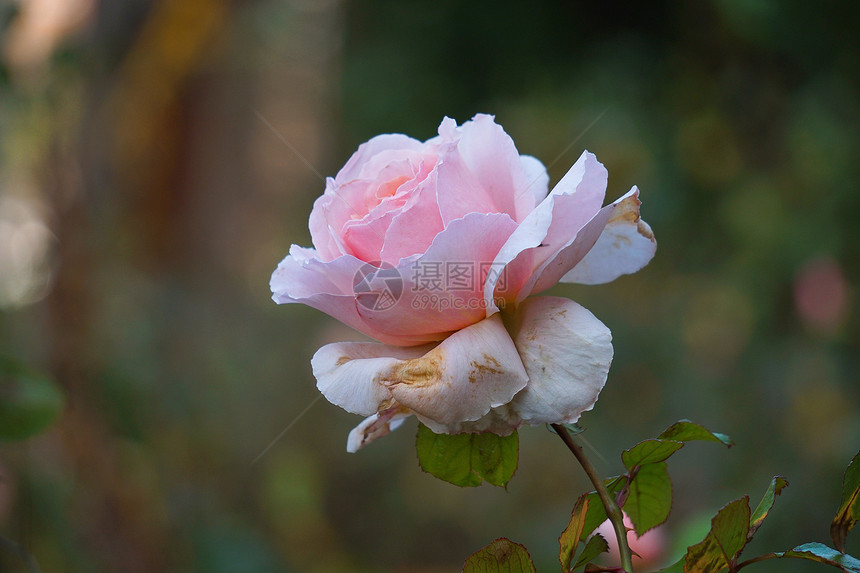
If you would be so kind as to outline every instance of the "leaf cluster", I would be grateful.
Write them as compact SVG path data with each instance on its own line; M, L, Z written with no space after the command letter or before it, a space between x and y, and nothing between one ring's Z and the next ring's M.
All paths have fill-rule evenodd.
M739 562L739 557L767 516L774 503L775 499L788 484L782 476L775 476L755 510L751 512L748 495L733 501L722 508L712 520L710 531L702 541L688 548L686 554L677 562L657 573L716 573L727 572L734 573L747 566L764 560L785 558L804 559L836 567L846 573L860 573L860 561L845 553L845 542L848 532L856 523L860 514L860 472L859 451L847 468L843 480L842 501L831 526L831 536L836 549L820 543L807 543L783 552L774 552Z
M668 473L667 460L691 441L712 441L731 447L733 443L728 436L711 431L700 425L687 420L681 420L668 428L656 438L643 441L622 452L621 457L627 473L604 480L607 490L614 496L616 505L624 511L632 523L635 534L639 536L665 522L671 510L673 498L672 483ZM605 543L594 531L608 518L607 511L595 490L582 495L575 504L569 525L559 538L560 550L559 558L563 572L572 572L584 567L586 572L600 570L586 565L600 553L607 550ZM575 561L573 558L580 544L582 548ZM594 552L597 546L602 547L601 551Z
M807 543L783 552L774 552L743 561L738 560L772 509L776 498L789 484L783 476L774 476L756 508L751 509L749 495L726 504L712 520L709 532L700 542L690 546L680 560L656 573L734 573L759 561L787 558L808 560L836 567L846 573L860 573L860 561L845 553L845 542L848 533L860 519L860 451L849 464L844 475L840 505L831 525L831 535L835 549L820 543ZM671 510L673 498L672 483L668 473L667 460L691 441L711 441L730 447L734 444L729 437L687 420L682 420L669 427L656 438L645 440L622 452L621 457L626 473L603 480L605 489L628 517L638 537L665 522ZM458 486L475 487L485 482L505 487L516 470L518 459L518 438L516 431L507 437L489 433L447 435L435 433L420 424L416 442L419 462L424 471ZM602 553L608 551L608 543L596 530L609 516L597 490L581 494L574 505L568 525L559 537L559 559L563 572L623 572L623 569L602 567L590 562ZM525 547L503 538L496 540L467 559L463 571L469 573L530 573L536 570Z

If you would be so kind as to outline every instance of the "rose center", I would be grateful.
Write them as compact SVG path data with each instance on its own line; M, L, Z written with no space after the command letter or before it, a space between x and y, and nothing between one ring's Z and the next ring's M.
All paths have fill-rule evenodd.
M399 188L402 184L410 179L408 175L403 175L380 184L372 195L369 193L366 199L366 204L369 212L388 199L395 196Z

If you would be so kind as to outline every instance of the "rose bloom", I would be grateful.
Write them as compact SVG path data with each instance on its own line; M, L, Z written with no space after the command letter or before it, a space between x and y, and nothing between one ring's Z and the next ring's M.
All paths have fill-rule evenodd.
M586 309L565 297L529 297L562 282L600 284L640 269L655 255L656 243L648 225L639 218L638 188L603 207L608 172L592 153L585 152L550 192L546 168L535 158L519 154L512 140L490 115L478 115L461 126L448 117L442 121L437 136L423 143L401 134L380 135L361 145L335 178L327 178L324 194L316 200L309 221L313 250L294 245L272 275L270 286L276 303L303 303L322 311L380 342L329 343L314 354L311 365L321 391L331 403L367 418L349 434L349 452L390 431L412 414L437 433L489 431L504 435L525 424L572 423L593 406L605 382L613 352L610 331Z

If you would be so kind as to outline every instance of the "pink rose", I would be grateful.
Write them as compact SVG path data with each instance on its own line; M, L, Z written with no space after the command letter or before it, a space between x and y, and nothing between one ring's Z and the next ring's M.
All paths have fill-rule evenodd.
M423 143L400 134L380 135L360 146L314 204L309 223L314 250L293 245L270 279L273 298L278 303L300 302L319 309L383 343L334 343L321 348L311 361L319 388L330 401L352 412L370 416L351 436L351 450L388 431L398 418L412 414L437 432L488 430L506 434L524 423L571 422L592 407L604 382L612 354L609 330L584 308L566 299L551 297L525 299L562 281L597 285L642 268L652 258L657 246L649 227L640 219L637 188L602 208L608 172L586 151L549 194L547 170L536 158L519 155L510 137L487 115L479 115L459 127L448 117L441 122L438 136Z
M628 530L627 539L629 547L633 553L632 560L637 570L651 570L659 565L665 559L667 551L667 540L662 527L658 527L648 530L640 537L635 533L633 523L625 513L623 517L623 523ZM609 552L607 560L611 566L621 566L618 542L612 523L607 519L595 531L606 540L609 547Z

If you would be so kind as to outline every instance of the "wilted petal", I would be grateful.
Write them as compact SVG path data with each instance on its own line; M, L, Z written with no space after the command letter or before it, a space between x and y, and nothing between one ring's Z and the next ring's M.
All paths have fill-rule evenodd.
M618 202L602 233L590 251L566 274L560 280L564 282L572 282L586 284L600 284L612 281L622 275L636 272L645 266L653 257L656 251L656 241L650 227L640 218L639 209L638 188L634 188Z
M406 359L419 357L429 350L427 346L405 348L367 342L342 342L329 344L319 349L312 358L311 364L318 388L330 402L350 412L367 416L389 407L392 398L390 390L380 381L384 378L389 377L392 370Z
M549 423L575 423L583 412L592 409L606 380L613 355L610 330L585 308L568 299L556 297L533 297L520 305L510 326L518 351L529 377L529 383L511 402L507 407L521 423L530 425Z
M392 369L388 378L383 378L382 383L387 386L396 402L412 410L422 422L436 432L448 432L447 424L480 419L492 408L506 403L527 384L528 378L515 346L500 317L496 314L453 334L420 358L403 361Z
M539 293L556 285L562 276L573 268L593 247L605 227L612 212L613 206L607 206L602 209L572 237L566 239L562 238L559 242L562 246L552 257L548 258L534 268L531 275L521 287L514 301L518 304L530 295Z
M379 438L384 436L400 427L408 416L412 415L408 410L398 406L395 406L378 413L371 415L364 420L349 433L347 443L347 452L354 453L371 442Z
M354 413L369 415L397 406L409 410L434 431L447 433L448 425L480 419L493 408L507 403L526 385L528 378L513 341L502 321L500 315L496 314L453 334L437 345L405 348L375 343L350 342L329 344L318 350L311 361L319 390L334 404Z
M473 421L463 422L448 424L445 429L445 433L455 434L458 433L474 433L487 432L496 434L502 436L507 436L524 424L517 418L516 414L508 403L491 409L488 413L477 420ZM437 429L437 434L441 431Z

